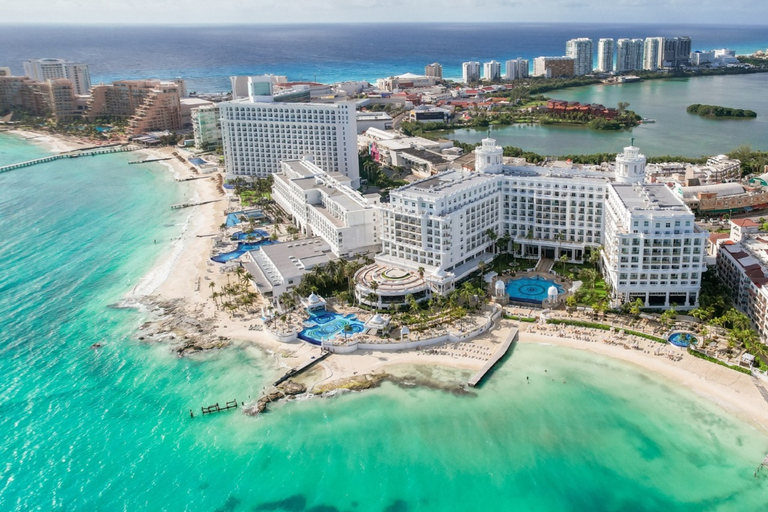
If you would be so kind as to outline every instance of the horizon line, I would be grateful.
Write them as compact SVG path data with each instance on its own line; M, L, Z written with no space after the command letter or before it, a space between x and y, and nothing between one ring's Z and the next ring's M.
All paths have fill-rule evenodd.
M16 21L18 22L0 22L0 26L6 27L13 26L54 26L63 27L67 26L110 27L220 27L243 26L303 26L326 25L462 25L568 25L595 26L605 25L616 26L674 26L748 27L754 28L763 27L768 28L768 24L763 22L753 24L742 22L731 24L724 24L720 22L666 22L662 23L652 22L634 22L630 23L599 21L580 22L576 21L317 21L295 22L285 21L263 22L216 22L210 23L188 22L161 22L157 23L147 22L112 22L106 23L98 21L54 22Z

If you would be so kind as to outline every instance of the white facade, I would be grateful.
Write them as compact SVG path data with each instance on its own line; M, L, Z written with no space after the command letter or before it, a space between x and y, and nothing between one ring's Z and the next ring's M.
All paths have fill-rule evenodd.
M663 59L664 37L650 37L645 39L644 45L643 68L645 70L649 70L653 71L663 67Z
M480 63L476 61L470 61L468 62L462 62L462 78L464 83L468 84L474 82L480 81Z
M226 169L231 174L264 177L279 171L281 160L297 159L310 155L318 166L330 173L336 172L351 178L354 187L359 183L359 166L356 148L356 115L354 102L342 102L337 104L252 102L249 98L220 103L222 136Z
M308 160L290 160L281 162L282 173L274 175L273 198L292 218L297 227L306 235L320 237L329 245L333 254L339 257L350 257L357 253L372 252L378 250L380 242L378 234L378 200L368 199L351 187L351 180L337 173L327 173Z
M501 148L491 139L485 139L475 153L475 172L448 171L392 191L390 204L381 205L381 233L382 251L377 257L377 263L411 270L424 269L425 278L435 292L444 293L452 288L454 283L476 269L479 262L491 260L493 248L488 229L500 237L508 236L518 254L528 257L556 259L565 256L571 261L583 261L589 248L604 247L603 270L612 290L614 304L640 297L649 306L668 306L674 302L681 308L697 307L701 275L705 270L705 245L708 235L695 227L693 213L664 185L643 185L645 158L636 147L630 146L617 156L615 174L594 168L562 169L533 166L504 166Z
M527 59L518 58L510 60L507 60L505 64L505 79L509 80L513 80L527 78L529 74L529 62Z
M616 71L620 73L639 70L643 69L644 41L641 39L628 39L619 39L616 44Z
M614 61L614 40L610 38L601 38L598 42L597 56L598 60L597 70L601 72L611 72L614 68L613 59Z
M591 74L593 70L593 41L588 38L580 38L567 41L566 46L566 56L574 59L574 74L577 76Z
M500 227L500 177L483 173L473 173L462 171L448 171L391 191L389 205L381 205L381 229L382 251L377 257L377 262L414 270L423 267L429 279L438 279L438 289L444 292L449 290L452 283L475 270L479 261L490 261L492 242L485 232L490 229L497 232Z
M501 66L499 62L493 60L483 64L483 80L492 82L496 82L500 81L501 77Z
M44 58L42 59L31 59L23 63L25 75L34 80L44 82L47 80L63 79L67 79L72 82L74 90L74 94L81 95L88 95L91 87L91 83L88 65L60 59L50 58Z
M665 184L617 184L610 186L606 208L606 224L603 247L603 268L606 282L610 285L615 303L630 302L640 298L647 307L668 307L675 303L680 309L697 307L702 273L706 271L706 245L708 234L696 228L694 215Z
M200 107L192 109L191 114L195 144L196 149L207 150L222 146L222 136L219 106L214 104Z

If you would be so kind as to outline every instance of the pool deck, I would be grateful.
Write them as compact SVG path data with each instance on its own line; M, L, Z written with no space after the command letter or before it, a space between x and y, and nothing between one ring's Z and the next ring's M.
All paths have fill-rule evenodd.
M502 345L480 370L472 376L468 382L469 387L476 387L483 379L490 370L505 356L512 344L517 339L518 333L518 328L513 328Z

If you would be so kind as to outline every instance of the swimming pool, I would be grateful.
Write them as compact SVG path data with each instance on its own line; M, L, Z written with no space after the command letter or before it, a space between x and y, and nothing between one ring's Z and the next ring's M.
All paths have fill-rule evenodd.
M241 223L240 217L244 216L250 218L258 219L264 217L264 213L260 210L254 210L246 212L241 211L228 214L226 220L226 227L232 227Z
M270 236L268 232L264 230L257 229L252 232L248 233L241 231L236 232L230 237L234 240L248 240L249 238L254 239L266 238Z
M305 328L299 333L298 337L303 340L316 345L321 345L323 341L334 339L338 337L350 336L364 331L364 323L357 319L356 315L352 314L346 315L325 311L315 314L311 314L309 319L305 323ZM344 329L348 324L349 330Z
M263 239L259 241L251 243L245 242L239 242L237 248L233 251L221 254L211 257L212 260L219 263L224 263L239 257L247 251L258 250L261 246L274 244L278 242L267 239Z
M549 288L554 285L557 289L559 294L564 293L564 288L553 281L540 276L534 276L532 277L523 277L509 281L506 286L506 292L513 301L529 302L539 304L547 298Z
M677 332L672 334L668 337L668 341L672 344L679 347L688 347L689 345L698 343L698 339L690 333L681 332Z

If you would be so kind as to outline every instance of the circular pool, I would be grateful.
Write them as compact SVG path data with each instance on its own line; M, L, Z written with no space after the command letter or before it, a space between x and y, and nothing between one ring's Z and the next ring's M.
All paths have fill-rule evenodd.
M698 339L690 333L682 332L675 332L668 337L668 341L672 344L679 347L688 347L689 345L698 343Z
M529 302L538 304L548 298L548 291L551 286L555 286L559 294L564 293L564 288L553 281L540 276L535 276L531 277L523 277L509 281L506 286L506 292L513 301Z

